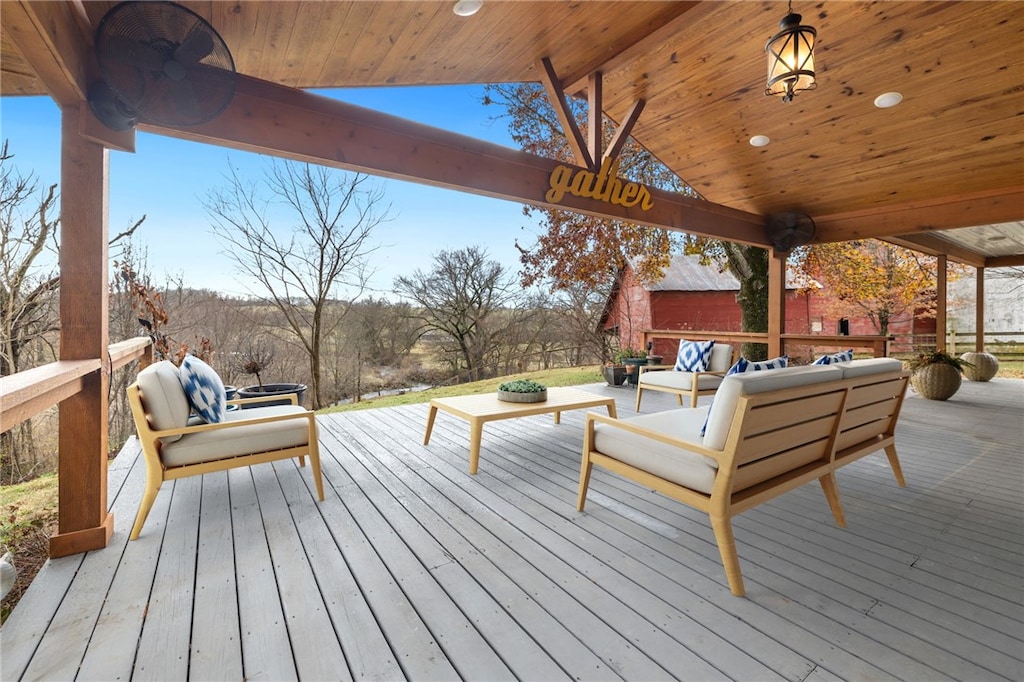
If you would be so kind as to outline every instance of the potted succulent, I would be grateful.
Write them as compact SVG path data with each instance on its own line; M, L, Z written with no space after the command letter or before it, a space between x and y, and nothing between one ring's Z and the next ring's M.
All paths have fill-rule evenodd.
M542 402L546 400L547 396L547 390L544 385L532 380L523 379L501 383L498 388L498 399L505 402L514 402L523 403Z
M936 400L946 400L956 393L962 383L962 374L966 368L973 367L971 363L950 355L942 350L919 353L910 361L911 383L916 392L925 398Z
M262 340L250 341L247 348L239 354L237 364L238 368L242 373L256 375L257 385L244 387L237 390L237 398L252 398L268 396L286 396L296 393L298 405L303 404L306 385L298 383L272 383L264 384L261 375L274 360L274 351L272 347ZM290 400L286 398L278 400L272 400L243 404L242 408L289 404Z

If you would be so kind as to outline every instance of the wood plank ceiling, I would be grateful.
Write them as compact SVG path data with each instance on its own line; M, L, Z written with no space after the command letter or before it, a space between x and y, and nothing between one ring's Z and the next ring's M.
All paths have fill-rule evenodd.
M461 18L452 12L454 2L182 2L212 23L228 44L240 73L293 88L312 88L538 81L540 59L548 56L567 90L582 95L590 72L601 70L605 113L620 121L638 97L647 102L632 135L711 202L762 215L797 209L814 217L824 240L907 235L906 243L976 265L1024 264L1024 2L797 2L793 8L818 30L818 87L787 104L762 95L765 73L764 43L787 10L784 2L526 2L486 0L477 15ZM2 95L46 94L21 48L30 42L22 26L2 21ZM92 30L114 2L71 3L89 43ZM873 98L886 91L901 91L905 101L893 109L875 108ZM772 144L756 149L747 142L752 135L768 135Z

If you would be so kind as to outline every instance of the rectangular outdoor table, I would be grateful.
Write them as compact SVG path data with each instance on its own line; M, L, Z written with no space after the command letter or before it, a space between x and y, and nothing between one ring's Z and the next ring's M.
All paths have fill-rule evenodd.
M554 412L554 423L559 424L561 411L605 406L610 417L617 417L614 399L571 388L548 388L546 401L533 403L516 403L499 401L496 393L439 398L431 400L423 445L428 445L437 411L441 410L466 420L470 427L469 474L477 474L483 424L488 421L507 419Z

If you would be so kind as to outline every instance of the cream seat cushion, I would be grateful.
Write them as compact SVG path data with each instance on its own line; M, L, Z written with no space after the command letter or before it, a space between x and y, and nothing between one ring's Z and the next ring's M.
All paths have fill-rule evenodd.
M164 443L161 449L161 459L165 466L179 466L217 460L242 455L304 445L308 443L309 432L307 419L293 419L284 421L238 426L222 430L216 429L186 434L175 442ZM222 423L229 424L234 421L289 414L307 414L307 410L297 405L278 405L226 412Z
M717 469L717 463L714 459L605 424L597 423L594 428L594 449L613 458L689 488L710 494ZM657 431L666 435L697 444L701 442L700 429L707 413L702 409L682 408L624 419L618 421Z
M661 387L687 391L691 389L695 376L697 380L698 390L714 390L721 384L723 377L712 374L698 374L690 372L671 370L672 371L650 371L640 374L639 383L645 387Z
M657 387L685 391L691 390L695 373L677 370L667 370L663 371L644 371L639 378L639 384L645 387ZM716 343L712 349L708 372L726 372L731 365L732 353L732 346L728 344L720 344ZM717 389L721 382L723 377L714 375L702 374L697 374L697 387L700 391Z

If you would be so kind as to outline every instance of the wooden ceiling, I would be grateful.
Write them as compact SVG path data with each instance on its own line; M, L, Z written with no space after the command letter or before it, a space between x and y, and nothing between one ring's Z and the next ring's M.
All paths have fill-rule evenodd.
M1024 206L1024 2L796 2L793 9L818 30L818 89L798 94L791 104L764 96L764 45L787 10L784 2L536 2L485 0L478 14L463 18L452 13L454 2L181 2L208 20L226 40L240 74L290 87L307 88L539 81L543 56L549 58L566 91L584 95L590 73L602 71L604 111L619 122L639 97L647 103L631 134L712 203L762 215L797 209L816 218L822 240L911 235L904 243L977 265L1024 264L1021 230ZM40 44L60 45L35 3L24 3L24 16L5 1L2 15L2 95L46 94L53 74L37 75ZM85 45L112 2L69 2L67 9ZM875 108L873 98L889 90L903 93L903 103L892 109ZM752 135L768 135L772 143L758 149L747 143ZM960 229L992 225L985 233Z

